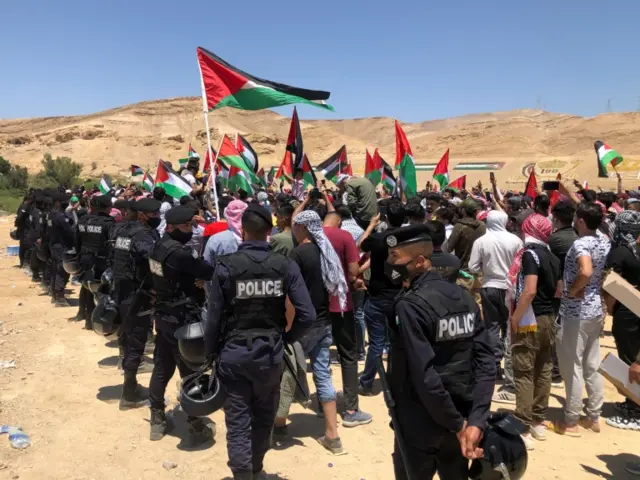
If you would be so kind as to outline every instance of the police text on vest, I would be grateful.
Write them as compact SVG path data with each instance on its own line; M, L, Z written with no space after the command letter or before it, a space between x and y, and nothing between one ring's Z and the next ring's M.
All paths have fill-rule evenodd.
M253 279L249 280L238 280L236 283L236 298L277 297L278 297L283 295L282 288L282 280L270 280Z
M438 322L438 330L437 341L446 340L451 340L460 338L464 338L472 336L475 328L475 313L468 313L466 314L460 314L447 318L440 319Z

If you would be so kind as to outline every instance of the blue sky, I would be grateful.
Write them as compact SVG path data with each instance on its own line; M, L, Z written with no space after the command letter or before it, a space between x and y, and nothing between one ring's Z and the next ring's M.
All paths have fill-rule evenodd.
M342 0L207 1L75 0L23 0L3 2L0 50L0 118L84 114L145 100L201 94L195 52L200 44L236 66L255 75L301 87L329 90L336 114L305 106L300 107L301 118L339 118L390 116L409 122L474 113L536 107L539 101L546 110L592 116L606 111L609 99L614 111L637 110L640 100L639 1L554 0L520 1Z

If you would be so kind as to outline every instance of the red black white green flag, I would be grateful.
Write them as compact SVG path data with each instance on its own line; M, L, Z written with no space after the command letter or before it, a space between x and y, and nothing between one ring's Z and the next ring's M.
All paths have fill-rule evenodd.
M206 104L209 111L224 107L229 107L246 110L257 110L299 103L303 103L320 107L333 111L333 107L326 103L330 96L330 92L311 90L292 86L261 78L238 69L206 49L198 47L197 54Z
M351 166L348 160L346 147L344 144L340 149L326 160L317 166L316 170L322 171L324 177L336 184L337 177L341 174L353 175Z
M143 169L140 166L132 164L131 167L131 175L134 176L142 175L145 173Z
M246 138L239 134L236 134L236 148L245 161L249 167L253 172L257 172L259 169L258 158L257 154L250 144Z
M440 186L443 190L449 183L448 162L449 164L449 149L447 149L438 163L435 168L433 174L433 178Z
M303 174L302 179L304 183L304 187L310 186L315 187L317 183L317 180L313 169L308 159L306 154L304 154L303 159L302 166L302 170Z
M406 136L399 122L395 120L396 144L396 158L395 169L399 170L399 178L403 193L407 198L411 198L417 195L417 182L415 164L410 145Z
M205 174L211 170L211 166L214 162L211 158L209 154L209 149L207 149L203 166L202 170ZM211 146L211 151L213 155L213 159L217 158L217 153L215 149Z
M448 188L452 188L459 191L464 190L466 190L466 175L464 175L450 182L447 186Z
M293 180L293 170L292 155L290 151L285 151L285 155L275 175L275 179L285 180L291 184Z
M382 164L374 162L374 158L369 153L367 148L366 152L365 163L365 169L364 176L370 180L374 187L378 185L382 178Z
M299 120L296 108L294 107L287 141L286 150L292 154L292 163L295 175L295 170L303 168L304 149Z

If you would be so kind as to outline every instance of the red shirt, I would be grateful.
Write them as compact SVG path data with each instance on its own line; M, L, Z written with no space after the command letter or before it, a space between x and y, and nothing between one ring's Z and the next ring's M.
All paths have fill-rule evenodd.
M203 237L206 237L228 230L228 225L226 221L219 221L206 225L203 233Z
M352 263L358 263L360 259L360 255L352 235L346 231L335 227L322 227L325 233L336 252L342 264L343 269L348 289L350 285L348 274L348 265ZM330 296L329 303L329 312L341 312L340 308L339 301L337 296ZM347 301L345 311L353 311L353 306L350 290L347 295Z

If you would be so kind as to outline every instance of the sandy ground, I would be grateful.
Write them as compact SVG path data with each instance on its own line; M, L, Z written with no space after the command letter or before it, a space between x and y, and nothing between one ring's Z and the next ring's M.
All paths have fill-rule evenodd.
M0 424L21 425L32 439L32 447L21 451L12 449L6 437L0 436L0 479L167 479L172 478L219 479L228 477L223 412L218 412L211 417L217 424L216 443L197 452L181 448L181 440L187 433L182 413L175 414L176 430L159 442L149 442L148 409L119 412L117 405L122 377L114 368L99 368L99 364L115 364L118 351L98 336L66 320L77 312L75 308L54 308L50 302L20 269L15 268L17 257L4 256L13 217L0 217L0 360L15 360L16 368L0 369ZM361 399L361 407L375 416L372 424L354 429L339 428L348 455L332 458L313 439L323 432L323 420L296 405L292 409L290 431L295 440L289 447L269 452L264 466L272 479L321 479L368 480L393 478L391 459L392 439L387 412L381 395ZM547 442L536 443L536 450L531 453L527 479L587 479L597 477L623 479L628 477L623 468L627 461L640 461L640 432L619 431L604 424L602 434L583 432L582 438L567 438L550 433ZM549 419L558 419L564 391L555 389L552 393ZM614 388L607 384L605 415L613 414L611 402L621 400ZM603 341L603 355L614 350L612 337L608 332ZM167 393L172 408L175 404L176 381L174 376ZM339 368L333 368L336 388L341 386ZM164 460L178 465L170 470L163 468ZM142 384L148 384L150 375L140 377Z

